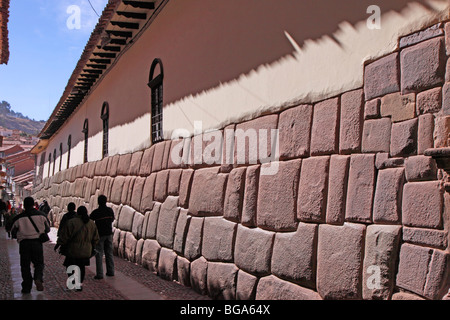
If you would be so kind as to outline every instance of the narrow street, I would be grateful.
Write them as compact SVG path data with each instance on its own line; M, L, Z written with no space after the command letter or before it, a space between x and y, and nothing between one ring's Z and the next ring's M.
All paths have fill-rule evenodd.
M116 272L114 277L106 277L101 280L95 280L95 259L91 259L91 264L86 271L86 278L83 284L83 291L79 292L68 290L66 286L67 277L63 263L64 258L53 250L56 238L56 229L52 229L50 234L51 242L44 244L44 257L45 261L44 280L44 292L38 292L34 286L30 294L21 294L21 281L19 246L16 240L8 239L5 229L1 226L0 231L0 300L209 300L209 298L198 294L189 288L184 287L176 283L161 279L151 272L139 266L119 258L115 256L115 264Z

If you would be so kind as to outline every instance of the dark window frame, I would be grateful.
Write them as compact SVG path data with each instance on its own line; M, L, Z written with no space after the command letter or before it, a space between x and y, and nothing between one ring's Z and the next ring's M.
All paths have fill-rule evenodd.
M102 153L102 158L108 157L109 151L109 104L108 102L104 102L102 106L101 114L101 118L103 123L103 134Z
M52 175L55 175L56 161L57 150L55 147L53 154L53 166Z
M84 133L84 144L85 142L84 148L84 152L83 163L87 163L88 161L88 140L89 128L89 124L88 119L85 119L85 121L83 127L82 133Z
M69 135L67 143L68 147L68 152L67 165L67 169L69 169L70 162L71 148L72 141L72 137L73 136Z
M49 166L48 164L48 177L50 177L51 166L52 160L52 154L50 151L48 159Z
M59 171L62 171L62 163L63 147L63 143L60 143L60 156L59 167Z
M152 144L154 144L163 141L163 88L164 72L163 65L161 59L157 58L153 62L150 69L149 80L148 85L151 90L151 134ZM155 77L155 70L158 65L160 69L160 74Z

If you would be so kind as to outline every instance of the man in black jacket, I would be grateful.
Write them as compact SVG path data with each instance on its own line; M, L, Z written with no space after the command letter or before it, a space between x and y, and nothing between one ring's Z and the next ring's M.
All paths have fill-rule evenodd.
M43 246L39 239L40 234L50 232L50 224L45 214L39 211L34 208L34 199L30 197L24 198L24 207L25 211L14 218L11 231L12 235L19 243L19 247L21 271L23 280L22 285L22 293L26 294L31 292L33 278L38 291L43 291L43 277L44 263ZM34 266L34 278L32 275L30 265L32 262Z
M64 227L67 223L70 220L76 216L76 207L75 203L71 202L67 205L68 212L62 217L62 218L59 224L57 235L58 239L59 238ZM55 252L60 246L59 243L58 245L57 243L54 248Z
M96 248L97 251L96 256L96 274L95 279L103 279L103 254L105 254L106 268L106 276L114 276L113 244L113 237L112 224L114 221L114 211L106 205L108 199L103 195L98 196L98 205L100 206L91 213L90 217L96 224L100 238Z

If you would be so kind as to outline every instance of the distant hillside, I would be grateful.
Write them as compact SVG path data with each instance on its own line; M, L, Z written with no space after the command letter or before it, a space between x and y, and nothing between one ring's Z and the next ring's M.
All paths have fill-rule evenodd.
M37 121L33 119L29 119L28 117L23 115L12 110L10 104L3 100L0 104L0 126L1 126L10 130L19 130L31 135L37 136L45 125L45 121Z

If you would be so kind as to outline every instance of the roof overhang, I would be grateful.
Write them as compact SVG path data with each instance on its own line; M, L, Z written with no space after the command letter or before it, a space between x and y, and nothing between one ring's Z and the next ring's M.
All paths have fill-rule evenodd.
M38 154L45 150L49 143L49 140L41 140L30 150L31 154Z
M158 0L154 1L144 0L129 1L125 0L109 0L87 44L77 65L70 78L63 94L52 114L39 135L41 139L50 139L81 104L95 86L103 77L120 57L134 42L153 20L169 0Z

